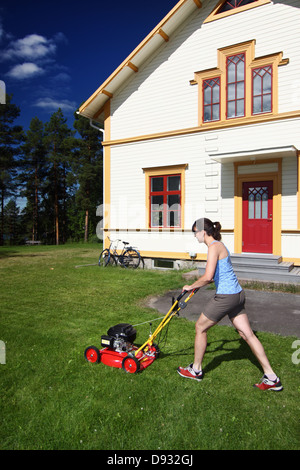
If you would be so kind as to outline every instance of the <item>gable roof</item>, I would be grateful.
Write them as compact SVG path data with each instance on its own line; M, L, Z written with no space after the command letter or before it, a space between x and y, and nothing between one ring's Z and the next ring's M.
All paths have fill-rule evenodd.
M190 16L192 12L203 6L201 0L180 0L168 14L164 18L148 35L106 80L84 103L79 109L79 114L89 119L103 123L104 107L105 103L110 99L132 74L137 73L142 64L166 41L167 42L172 33Z

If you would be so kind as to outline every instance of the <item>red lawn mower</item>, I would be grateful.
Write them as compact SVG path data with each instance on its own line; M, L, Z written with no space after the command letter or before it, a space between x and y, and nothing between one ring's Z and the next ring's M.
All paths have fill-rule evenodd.
M153 363L155 359L159 356L160 350L157 344L153 343L162 330L170 321L175 315L179 315L179 311L187 306L185 305L190 299L199 289L190 290L188 297L182 302L182 298L189 292L184 290L176 299L172 298L172 307L164 317L154 332L141 347L133 344L136 338L136 330L133 325L126 323L121 323L114 326L109 329L106 335L101 335L101 343L102 349L92 346L87 347L84 353L85 359L91 363L102 363L111 367L121 368L128 373L136 373L143 370Z

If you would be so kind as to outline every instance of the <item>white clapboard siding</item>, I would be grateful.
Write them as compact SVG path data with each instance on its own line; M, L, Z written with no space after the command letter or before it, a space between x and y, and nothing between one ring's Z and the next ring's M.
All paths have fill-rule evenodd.
M195 251L204 254L206 250L196 242L189 232L195 219L203 216L220 222L227 231L222 238L230 250L234 251L234 193L235 175L233 162L217 162L219 155L229 155L263 149L269 151L272 157L276 158L276 148L293 147L300 150L300 117L278 120L164 138L158 138L111 146L110 210L110 226L112 238L123 238L145 252L170 253L183 253ZM278 113L285 113L300 110L300 15L299 0L278 1L215 21L202 24L215 6L217 0L203 1L203 7L191 15L159 50L128 80L111 101L111 140L115 140L198 127L198 86L191 86L189 82L194 78L194 72L217 67L217 48L256 39L255 58L282 51L284 59L289 59L289 64L278 68ZM145 173L142 169L187 164L184 174L185 180L184 232L147 232L146 196ZM282 158L282 257L300 259L300 247L297 223L298 204L297 193L297 157L295 155ZM272 161L261 164L257 161L256 167L248 166L239 167L239 174L261 174L278 170L278 165Z
M117 139L178 129L193 127L198 124L198 86L190 86L189 81L194 78L194 72L217 66L217 48L254 39L256 43L255 52L256 57L282 51L284 57L290 60L288 65L279 67L279 113L300 109L299 73L300 65L299 47L300 43L300 9L281 3L269 4L205 24L201 24L216 3L212 1L192 15L170 38L169 42L162 45L155 55L129 80L112 101L112 139Z

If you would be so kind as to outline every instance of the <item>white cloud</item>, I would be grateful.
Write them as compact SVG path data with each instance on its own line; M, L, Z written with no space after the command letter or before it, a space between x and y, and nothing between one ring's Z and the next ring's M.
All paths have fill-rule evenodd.
M35 60L40 59L52 54L56 52L56 46L52 40L49 40L44 37L40 35L35 34L31 34L21 39L11 42L7 50L4 51L2 59L20 59Z
M63 72L58 73L55 77L54 75L53 79L56 81L59 82L67 82L71 80L71 76L67 73Z
M11 69L7 74L9 77L20 80L30 78L37 75L40 75L45 72L42 68L33 63L27 62L26 63L20 64L13 67Z
M35 104L33 106L45 109L51 111L55 111L59 108L60 108L64 111L68 112L71 111L75 112L77 108L76 103L68 100L55 100L51 98L42 98L38 100L37 100Z

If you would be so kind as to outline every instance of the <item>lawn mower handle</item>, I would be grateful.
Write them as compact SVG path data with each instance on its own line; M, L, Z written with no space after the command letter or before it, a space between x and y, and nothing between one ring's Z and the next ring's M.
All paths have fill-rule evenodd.
M178 303L186 294L190 292L191 293L195 294L199 289L200 288L196 288L190 291L186 291L185 289L177 298Z

